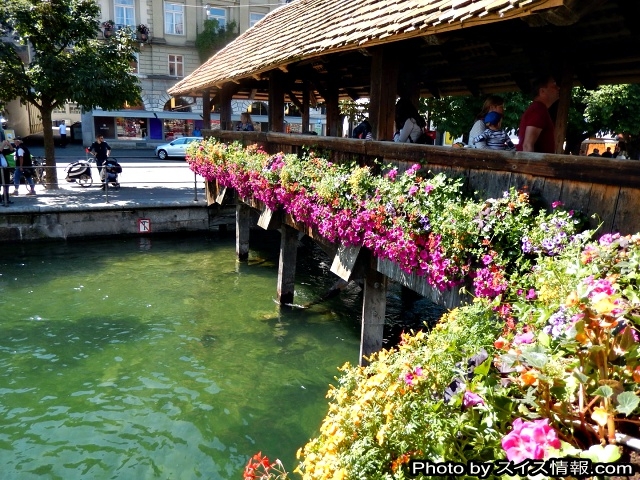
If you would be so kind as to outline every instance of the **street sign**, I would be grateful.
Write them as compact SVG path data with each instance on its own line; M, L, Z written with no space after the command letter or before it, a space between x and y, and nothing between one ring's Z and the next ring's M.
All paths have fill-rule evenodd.
M143 218L139 218L141 219L138 219L138 232L141 233L150 233L151 231L151 223L150 219Z

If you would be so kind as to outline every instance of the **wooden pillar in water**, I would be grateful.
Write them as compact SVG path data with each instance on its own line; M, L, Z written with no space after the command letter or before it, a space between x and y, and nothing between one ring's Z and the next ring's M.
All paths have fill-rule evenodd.
M360 366L366 366L369 362L363 357L368 357L373 353L381 350L384 330L386 307L387 277L377 271L375 259L371 254L367 270L366 268L364 291L362 318L360 350Z
M281 304L292 304L294 297L296 260L297 258L298 234L297 230L282 223L281 228L281 242L279 260L278 276L277 295L278 302Z
M247 205L241 202L238 202L236 208L236 253L239 260L243 261L248 259L251 215L251 208Z

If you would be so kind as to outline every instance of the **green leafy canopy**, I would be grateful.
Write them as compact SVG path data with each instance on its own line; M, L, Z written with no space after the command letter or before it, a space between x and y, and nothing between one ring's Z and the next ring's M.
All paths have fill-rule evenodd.
M75 102L86 109L92 109L99 106L105 109L121 108L125 102L135 104L139 102L141 92L138 80L131 72L131 63L136 60L137 45L133 33L128 29L122 29L109 40L98 40L100 7L92 0L4 0L0 15L0 65L0 104L19 98L23 104L29 103L39 110L43 127L47 166L55 166L51 115L54 109L70 101ZM50 169L46 173L53 189L57 186L56 170Z

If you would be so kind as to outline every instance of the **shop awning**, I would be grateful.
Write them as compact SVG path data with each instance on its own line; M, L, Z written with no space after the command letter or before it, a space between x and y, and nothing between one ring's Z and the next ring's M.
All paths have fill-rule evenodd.
M185 120L202 120L202 115L200 114L189 112L180 112L164 111L154 112L157 118L162 119Z
M143 110L117 110L109 111L93 110L93 117L114 117L137 118L157 118L154 114L155 112Z

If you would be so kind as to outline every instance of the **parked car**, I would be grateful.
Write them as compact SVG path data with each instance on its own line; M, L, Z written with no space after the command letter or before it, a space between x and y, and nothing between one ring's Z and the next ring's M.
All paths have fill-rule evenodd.
M185 151L189 144L203 140L203 137L181 137L174 140L169 143L157 146L155 150L155 153L158 158L163 160L172 157L176 157L185 158Z

